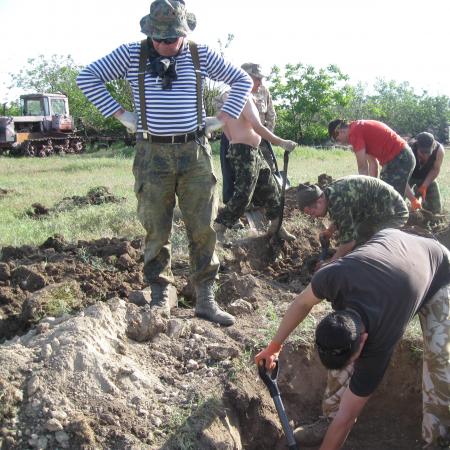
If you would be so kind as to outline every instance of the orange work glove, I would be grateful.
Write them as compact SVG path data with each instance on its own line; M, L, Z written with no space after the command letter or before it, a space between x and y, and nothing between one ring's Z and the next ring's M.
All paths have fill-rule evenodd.
M272 341L265 349L258 353L255 357L255 362L258 366L262 360L265 360L265 365L267 369L273 369L275 366L275 362L278 358L278 356L282 348L282 344L277 343Z
M413 198L411 201L411 206L413 211L417 210L422 208L422 205L420 200L416 198Z
M318 235L321 237L323 236L328 242L330 240L333 234L333 231L327 228Z
M423 186L420 186L417 190L417 192L421 195L422 199L422 201L425 201L427 193L427 187Z

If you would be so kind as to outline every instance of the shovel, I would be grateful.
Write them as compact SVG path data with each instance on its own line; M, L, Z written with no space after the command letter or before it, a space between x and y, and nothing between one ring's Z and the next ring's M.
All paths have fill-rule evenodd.
M275 368L268 374L265 364L265 360L261 360L262 364L258 366L259 376L266 385L273 400L282 425L283 430L287 440L289 450L299 450L292 430L289 424L289 421L283 405L277 382L279 367L278 359L275 363Z
M273 235L270 240L270 245L272 249L273 255L273 259L276 259L280 252L283 245L284 240L279 237L279 232L281 228L283 220L284 215L285 195L286 188L287 182L287 174L289 159L289 152L285 150L284 155L284 159L283 172L284 174L282 186L282 190L280 198L280 206L279 219L277 227Z

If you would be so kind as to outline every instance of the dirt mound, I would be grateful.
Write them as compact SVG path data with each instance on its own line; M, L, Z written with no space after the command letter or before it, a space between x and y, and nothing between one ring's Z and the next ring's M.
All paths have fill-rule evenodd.
M120 203L125 199L114 196L107 188L108 187L100 186L99 187L95 187L89 190L85 196L77 196L65 197L51 208L48 208L38 202L31 205L31 209L25 213L32 218L40 218L52 214L69 211L78 208L80 208L92 205L99 205L107 203Z
M3 247L0 265L0 337L10 339L0 346L0 448L17 449L50 449L54 448L87 449L219 449L280 450L286 448L279 420L267 390L259 380L252 361L254 353L270 339L294 295L302 290L309 281L320 251L317 235L326 224L304 217L296 208L296 191L294 187L286 192L286 226L298 239L274 249L267 237L240 238L218 250L222 260L217 298L222 307L236 315L237 323L233 327L223 328L195 318L191 307L195 300L189 281L189 263L187 257L179 256L172 263L178 299L182 307L173 309L170 321L152 314L148 305L150 296L143 280L142 241L115 238L69 243L56 234L38 247ZM345 446L345 450L420 449L421 343L410 339L403 341L397 350L382 385L371 400ZM315 325L328 310L323 304L284 348L280 362L279 384L288 415L295 424L314 421L319 414L326 373L320 364L312 344ZM449 229L439 233L439 240L448 246L450 241Z

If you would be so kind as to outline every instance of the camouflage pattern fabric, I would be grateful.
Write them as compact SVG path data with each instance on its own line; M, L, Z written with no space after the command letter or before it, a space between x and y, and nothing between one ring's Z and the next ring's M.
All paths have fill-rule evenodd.
M334 182L323 191L328 200L328 212L332 221L336 224L339 231L339 240L340 244L346 243L355 240L358 245L365 242L375 233L385 228L399 228L405 224L409 216L407 205L401 196L394 188L378 178L357 175L344 177Z
M176 0L156 0L150 4L150 14L142 18L140 22L141 30L143 33L152 38L161 39L172 38L186 36L189 32L194 30L196 26L196 18L193 13L187 12L184 4Z
M446 449L450 444L450 314L450 284L441 288L419 311L419 316L421 324L424 344L422 389L423 403L422 437L427 444L443 445ZM340 400L349 384L350 379L353 373L353 363L341 370L332 370L328 371L327 385L324 394L322 404L323 416L333 419L339 408Z
M331 419L334 418L339 408L341 398L348 386L354 371L354 366L353 363L340 370L327 370L327 383L322 402L322 410L324 416Z
M261 85L256 93L252 93L253 98L256 106L259 112L260 119L262 124L267 127L271 131L273 131L275 126L276 114L273 104L271 95L269 91L265 85Z
M261 152L261 153L270 169L272 173L276 173L276 168L275 163L273 157L273 150L270 143L264 139L262 139L259 148Z
M254 198L257 203L263 205L266 209L266 216L270 221L279 216L280 200L280 196L278 186L272 175L268 166L259 149L250 146L245 144L231 144L227 155L235 181L234 192L232 197L220 211L215 221L231 228L241 216Z
M403 149L400 152L395 158L383 166L380 175L380 179L391 185L396 191L400 193L403 198L405 197L406 186L411 175L415 167L416 161L412 151L408 146Z
M423 411L422 434L424 440L428 443L438 444L447 439L446 445L450 446L450 285L446 285L437 292L419 311L419 316L422 328L424 345L422 386L423 404Z
M442 204L439 186L435 179L428 187L425 201L422 206L426 209L434 214L440 214L442 211ZM420 187L424 180L420 180L416 178L410 178L410 185L414 192L416 192L417 188Z
M133 166L133 173L135 177L135 191L138 202L137 210L139 219L146 232L144 255L144 275L147 282L174 282L171 270L171 246L170 239L176 196L186 226L189 248L192 279L195 283L215 279L219 265L215 252L216 236L212 224L217 211L215 196L216 178L213 171L210 145L205 137L200 140L201 145L194 141L183 144L158 144L145 141L137 141L136 154Z

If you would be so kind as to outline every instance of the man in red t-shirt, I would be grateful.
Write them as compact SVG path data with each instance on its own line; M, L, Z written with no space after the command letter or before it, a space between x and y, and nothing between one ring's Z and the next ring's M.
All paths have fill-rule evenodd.
M344 145L351 145L355 154L358 166L358 174L378 177L378 163L382 166L380 178L392 186L404 197L407 183L415 166L415 157L407 142L386 125L381 122L373 120L360 120L349 122L338 119L329 123L328 130L331 138Z

